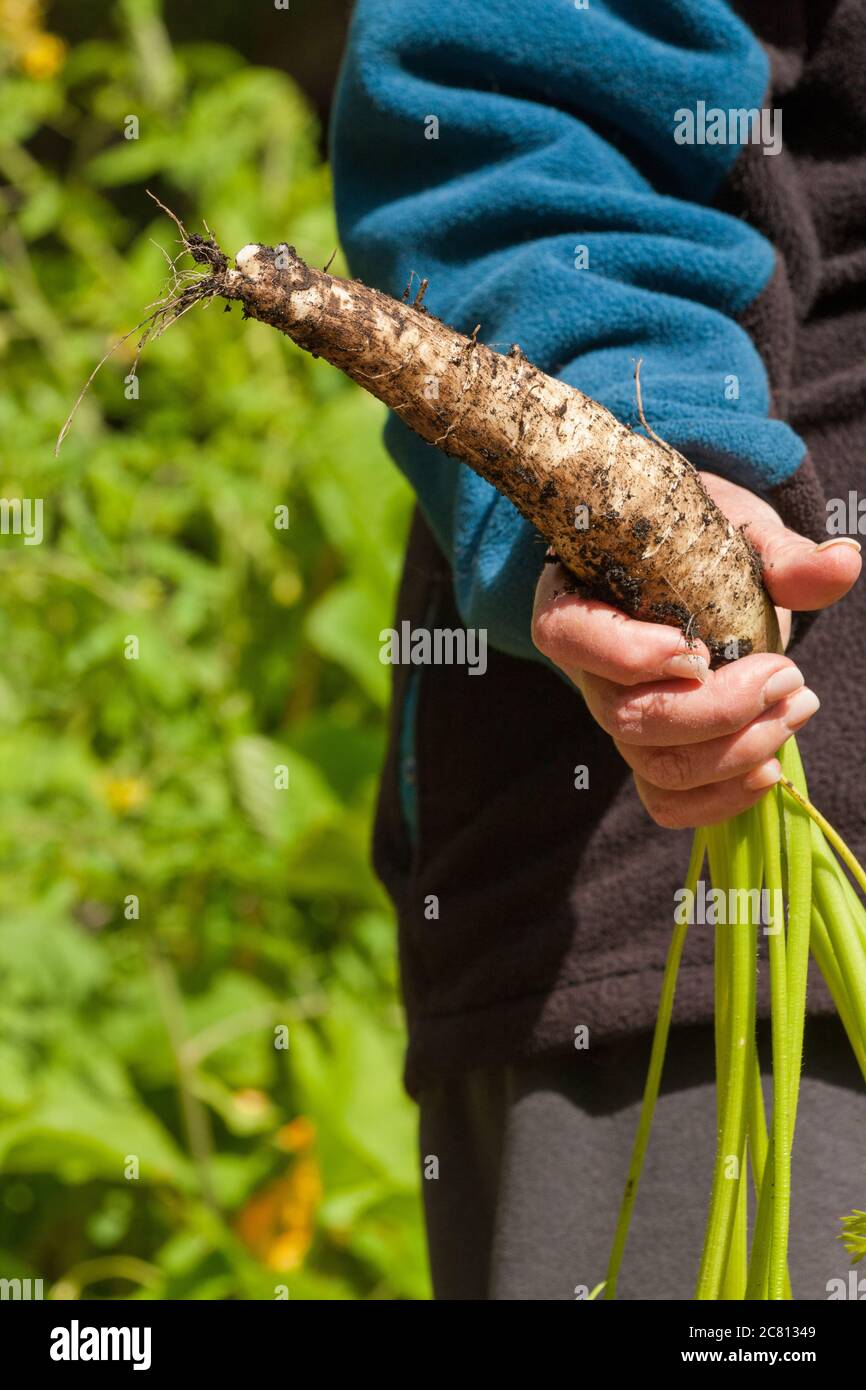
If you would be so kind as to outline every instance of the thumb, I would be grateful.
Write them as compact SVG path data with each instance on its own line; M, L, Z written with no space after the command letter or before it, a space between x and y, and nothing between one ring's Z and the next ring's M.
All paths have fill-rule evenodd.
M764 568L764 582L775 604L781 608L798 611L811 611L829 606L844 596L858 579L861 567L859 542L850 537L835 537L818 544L786 527L776 511L766 501L744 488L709 472L700 475L711 497L734 525L743 528L761 558Z
M812 541L786 528L782 523L761 521L747 524L746 531L764 565L764 582L775 604L794 611L810 611L824 608L836 602L848 592L859 576L861 568L860 544L851 537L834 537L818 545Z

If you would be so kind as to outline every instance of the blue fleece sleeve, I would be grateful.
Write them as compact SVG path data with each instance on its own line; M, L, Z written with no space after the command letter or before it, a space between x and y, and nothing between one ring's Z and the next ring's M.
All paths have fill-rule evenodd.
M763 290L773 270L774 249L755 229L709 206L740 148L732 144L677 143L682 110L762 107L768 76L766 57L756 39L722 0L592 0L586 9L566 0L358 0L337 97L333 127L335 183L340 232L354 275L399 297L413 272L430 280L426 303L433 313L464 332L480 322L482 340L504 352L516 341L531 361L604 403L621 421L635 421L633 363L643 357L641 380L649 423L695 463L762 492L796 471L805 449L785 423L769 418L770 396L763 362L735 317ZM453 570L458 606L466 625L486 628L491 643L515 655L531 656L530 605L544 550L538 535L509 502L464 466L422 442L393 417L386 430L387 445L409 479Z

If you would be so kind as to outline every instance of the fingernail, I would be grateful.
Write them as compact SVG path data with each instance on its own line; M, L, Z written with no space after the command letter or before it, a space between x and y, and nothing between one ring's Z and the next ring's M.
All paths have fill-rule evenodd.
M817 695L810 689L803 689L793 696L784 716L784 722L791 731L799 729L820 707L820 701Z
M781 764L774 758L751 771L743 780L743 787L748 791L758 791L766 789L778 783L782 775Z
M803 674L795 667L786 667L774 673L766 682L763 692L764 707L768 706L800 689L805 684Z
M846 545L855 548L859 553L862 548L860 543L852 537L844 536L830 538L816 546L816 551L823 551L837 545Z
M680 653L670 658L661 666L661 675L673 678L682 678L696 680L702 683L706 681L709 670L708 664L704 658L697 654Z

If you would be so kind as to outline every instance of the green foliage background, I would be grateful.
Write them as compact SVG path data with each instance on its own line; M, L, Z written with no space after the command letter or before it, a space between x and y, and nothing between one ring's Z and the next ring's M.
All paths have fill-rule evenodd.
M190 314L144 353L131 391L134 338L106 363L56 459L54 437L90 368L161 293L177 232L144 195L149 186L196 230L206 220L226 249L289 238L322 265L337 242L315 118L292 80L215 43L172 44L156 0L109 4L110 38L63 45L30 0L0 0L2 226L0 233L1 496L44 498L44 543L0 535L0 911L0 1277L42 1277L55 1297L195 1298L426 1298L413 1112L400 1087L402 1040L390 909L368 865L368 840L388 689L376 635L388 624L407 518L408 493L381 449L379 406L269 330L213 305ZM274 791L274 766L289 767L289 791ZM289 506L289 530L274 528L275 507ZM139 117L139 139L123 138L128 115ZM281 1025L289 1026L289 1050L274 1046ZM128 637L138 637L140 658L126 659Z

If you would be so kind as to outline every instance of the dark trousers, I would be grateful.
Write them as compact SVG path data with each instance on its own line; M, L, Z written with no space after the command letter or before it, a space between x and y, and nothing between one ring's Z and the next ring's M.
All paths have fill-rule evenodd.
M475 1071L421 1091L421 1157L428 1175L423 1191L435 1298L440 1299L571 1300L603 1280L636 1126L650 1043L642 1037L564 1058ZM693 1297L710 1191L716 1135L716 1111L712 1028L672 1029L664 1079L617 1293L621 1299L687 1300ZM794 1145L790 1264L794 1299L826 1300L841 1280L849 1287L850 1260L839 1237L841 1216L866 1207L866 1089L840 1025L833 1018L807 1021L806 1052ZM759 1038L768 1117L771 1106L768 1029L762 1025ZM750 1230L755 1209L750 1193ZM866 1276L858 1291L866 1299Z

